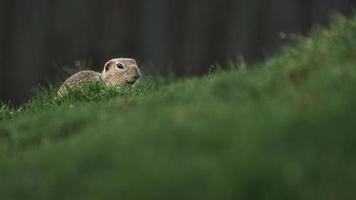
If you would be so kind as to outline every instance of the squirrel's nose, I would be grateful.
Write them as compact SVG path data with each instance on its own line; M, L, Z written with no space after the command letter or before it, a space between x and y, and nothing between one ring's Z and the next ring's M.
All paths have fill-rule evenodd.
M135 76L132 77L136 80L140 78L141 77L141 73L140 73L139 69L136 68L136 71Z
M139 79L141 76L139 73L133 77L135 80Z

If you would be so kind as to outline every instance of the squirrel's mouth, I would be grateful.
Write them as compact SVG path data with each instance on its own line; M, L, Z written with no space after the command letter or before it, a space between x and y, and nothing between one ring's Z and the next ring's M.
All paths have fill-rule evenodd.
M135 84L139 79L140 78L140 74L137 75L132 77L128 80L125 81L126 85L130 85L131 86Z
M137 81L135 80L127 80L126 83L128 85L132 85Z

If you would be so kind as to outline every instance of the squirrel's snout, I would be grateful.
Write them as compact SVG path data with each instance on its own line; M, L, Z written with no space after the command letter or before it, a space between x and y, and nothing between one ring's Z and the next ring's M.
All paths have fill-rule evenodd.
M141 76L140 70L137 68L135 68L135 72L133 77L131 77L135 80L138 80Z
M141 76L138 72L137 74L131 77L131 80L127 80L126 83L126 84L133 85Z
M142 76L138 73L137 75L133 76L133 79L137 80L138 79Z

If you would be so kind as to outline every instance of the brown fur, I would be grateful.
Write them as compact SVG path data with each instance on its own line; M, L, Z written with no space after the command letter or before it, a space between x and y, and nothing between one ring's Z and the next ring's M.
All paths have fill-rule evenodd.
M75 87L81 87L93 81L103 81L107 85L115 86L124 85L132 85L136 83L140 77L141 73L139 69L135 60L130 58L116 58L110 60L104 65L102 73L97 72L88 70L78 72L67 79L59 88L58 93L60 96L64 96L67 92L68 88ZM122 64L123 69L118 68L116 64Z

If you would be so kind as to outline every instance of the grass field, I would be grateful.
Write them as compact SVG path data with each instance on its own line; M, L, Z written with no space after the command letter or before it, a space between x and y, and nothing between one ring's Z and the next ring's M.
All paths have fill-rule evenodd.
M220 71L205 77L168 81L145 78L134 89L124 88L107 88L99 84L93 84L82 90L75 90L62 100L56 97L54 89L43 92L18 110L4 104L0 105L0 200L21 199L32 200L49 199L204 199L307 199L316 200L339 199L352 199L356 197L356 23L356 16L349 19L339 18L328 28L316 28L310 37L300 39L274 57L247 70L241 65L232 65L230 70Z

